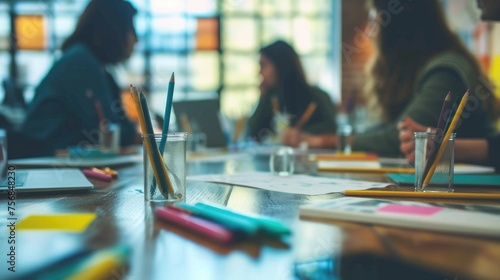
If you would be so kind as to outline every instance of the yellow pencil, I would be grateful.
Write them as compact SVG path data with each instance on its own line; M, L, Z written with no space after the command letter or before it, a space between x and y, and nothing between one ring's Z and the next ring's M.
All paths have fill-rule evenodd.
M182 114L181 117L181 123L183 127L183 128L188 134L192 134L192 132L189 120L187 116L185 115L187 114Z
M448 140L453 132L456 126L466 104L469 96L469 91L467 91L462 98L460 103L450 125L442 139L442 141L435 159L428 172L423 182L422 190L428 185L443 154L449 141Z
M467 193L445 192L422 192L400 191L359 190L347 190L342 193L347 196L377 197L406 197L425 198L462 199L471 199L494 200L500 200L500 194L496 193Z
M273 110L274 113L279 113L280 111L279 101L277 96L273 96L271 100L271 103Z
M415 169L414 168L404 167L369 167L319 167L316 169L320 172L348 172L375 173L409 173L407 174L415 173Z
M311 102L308 106L306 110L303 114L300 119L295 126L298 129L300 129L310 118L316 109L317 105L315 102Z
M243 130L244 126L246 122L246 117L242 117L236 122L234 131L232 137L233 142L235 142L239 139L240 135Z
M154 153L158 153L160 159L163 161L162 157L158 149L154 150L149 139L145 139L145 148L149 158L151 162L152 169L157 182L161 182L163 181L161 177L160 172L165 175L167 183L167 187L173 198L175 195L175 193L166 168L164 163L158 167L154 160L155 156ZM148 132L144 112L141 105L138 90L137 92L136 88L131 86L130 88L132 97L137 109L139 118L139 123L144 136L146 137L154 132ZM160 186L159 190L162 191L162 195L166 198L168 198L168 193L164 193L162 188ZM161 168L162 170L157 169Z

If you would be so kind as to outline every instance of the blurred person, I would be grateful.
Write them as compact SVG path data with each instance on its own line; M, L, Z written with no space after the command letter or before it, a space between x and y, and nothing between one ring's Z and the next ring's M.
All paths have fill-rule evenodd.
M487 164L495 167L496 171L500 171L500 136L497 131L497 134L488 138L476 139L457 139L455 142L455 161L464 162L479 164ZM415 148L413 136L415 132L427 131L427 127L418 123L411 119L408 118L399 124L399 129L400 131L399 138L401 142L400 147L401 151L409 162L414 162L415 158ZM500 1L494 0L478 0L477 2L481 12L481 19L487 21L500 21ZM498 112L498 106L497 107L497 114Z
M336 131L335 113L336 109L327 93L318 88L308 84L299 56L289 44L283 41L279 40L271 44L260 49L260 72L261 82L259 88L261 93L259 102L254 112L247 122L248 135L258 141L266 140L270 133L274 134L279 133L273 122L278 121L274 118L280 114L283 116L288 116L288 126L292 127L297 124L311 102L316 102L316 108L309 119L301 127L302 130L312 134L327 133Z
M65 149L69 146L97 145L100 126L105 122L119 123L121 132L121 146L134 144L138 142L136 125L127 118L121 100L121 90L108 70L107 67L123 62L129 58L137 41L134 25L133 18L137 11L128 1L120 0L91 0L79 18L75 29L62 45L62 55L53 65L36 89L34 97L28 108L26 118L22 125L20 133L38 143L42 143L43 148L18 147L15 143L10 143L18 157L29 156L49 156L59 149Z
M351 144L352 150L374 152L381 156L392 157L400 156L398 122L408 117L426 126L436 126L438 121L443 101L449 91L452 95L452 102L470 89L472 102L466 107L467 117L463 119L456 132L459 138L486 137L494 134L492 102L494 98L491 88L477 60L465 47L457 36L451 32L446 23L443 11L438 0L421 0L417 1L405 0L396 2L389 0L371 0L373 20L368 23L366 32L375 33L374 40L376 51L368 69L369 75L365 92L371 119L379 119L379 125L354 136ZM336 134L315 136L304 134L299 136L308 142L310 147L336 147L337 139Z

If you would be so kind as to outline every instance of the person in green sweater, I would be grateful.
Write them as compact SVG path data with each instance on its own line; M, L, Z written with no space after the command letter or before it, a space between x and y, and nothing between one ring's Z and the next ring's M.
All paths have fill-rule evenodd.
M487 164L495 167L496 171L500 173L500 135L498 132L494 135L486 138L483 138L477 135L477 139L457 139L455 143L455 160L461 162L465 162L477 164ZM415 157L414 132L427 130L427 126L423 125L412 119L408 118L401 122L398 127L400 131L399 138L401 142L400 147L401 151L409 162L414 162ZM481 19L488 21L500 21L500 1L496 0L478 0L478 6L481 10ZM499 113L497 107L497 114Z
M254 112L247 122L247 130L248 136L260 142L264 141L290 127L294 127L300 122L301 129L312 134L328 133L336 130L335 107L327 93L317 87L310 86L307 82L303 68L298 55L290 45L281 39L260 49L260 71L261 81L260 88L261 94L259 102ZM316 105L315 109L306 122L300 120L312 102ZM284 127L280 127L280 120Z
M447 26L439 0L403 0L399 1L385 0L371 0L373 20L368 23L366 31L367 35L373 36L376 49L373 59L369 66L369 77L366 83L366 96L368 110L372 120L377 118L379 125L353 136L352 150L373 152L386 157L400 157L398 123L408 117L426 126L436 126L438 121L443 101L448 92L451 92L452 101L461 96L469 89L471 93L471 101L466 106L467 118L463 119L456 132L459 138L486 137L494 133L492 110L494 97L480 66L474 57ZM305 134L300 137L309 143L309 147L336 147L337 139L335 134L315 136Z

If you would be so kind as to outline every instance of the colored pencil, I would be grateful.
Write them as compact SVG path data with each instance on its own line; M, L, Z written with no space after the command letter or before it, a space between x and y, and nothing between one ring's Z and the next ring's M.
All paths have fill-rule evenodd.
M153 170L153 172L157 182L159 182L160 188L159 186L160 191L165 198L168 199L168 192L171 192L172 198L175 194L174 193L173 187L168 176L167 170L157 146L151 121L149 115L145 115L145 111L147 114L147 104L143 94L139 95L136 88L131 85L131 93L135 104L137 108L139 118L139 122L142 131L145 138L145 148ZM141 104L141 99L144 101Z
M422 190L428 185L441 158L446 148L449 141L448 140L453 132L456 126L466 104L469 96L469 91L467 91L462 98L460 103L456 111L450 124L446 129L446 133L442 139L438 152L423 182Z
M271 103L273 111L275 114L280 112L280 110L279 101L277 96L272 96L271 101Z
M186 114L182 114L181 117L181 123L183 127L183 128L188 134L192 134L192 132L189 120Z
M238 140L245 125L246 121L246 117L242 117L236 122L234 130L232 137L233 142L236 143Z
M446 127L449 125L459 102L457 99L450 112L451 91L450 93L449 91L443 103L437 126L435 135L433 141L433 146L428 155L423 157L425 161L424 172L423 170L422 176L423 180L428 172L431 166L434 161L438 151L438 148L442 141L444 135L446 131Z
M168 89L166 103L164 115L164 119L162 129L162 137L160 143L160 153L163 155L168 135L169 125L171 112L173 96L174 89L175 83L175 77L173 72L172 74L169 82Z
M151 145L155 162L159 165L159 170L160 180L157 179L154 183L159 182L159 188L162 193L167 200L165 194L166 196L169 191L173 198L175 195L173 186L168 175L168 171L164 162L162 153L160 152L155 139L153 126L151 120L149 116L149 111L146 99L142 91L140 91L140 104L142 107L142 111L144 115L147 130L149 133L147 136ZM152 187L154 188L154 184Z
M94 99L93 92L91 89L88 89L86 93L87 98L92 102L95 108L99 121L99 128L103 130L105 132L107 132L107 127L105 124L105 117L102 106L99 100L95 98Z
M317 108L317 104L315 102L311 102L308 106L303 114L295 126L295 128L300 129L310 118L316 109Z
M160 155L164 156L165 146L167 141L170 119L172 105L173 95L175 83L175 77L173 72L172 74L169 83L168 87L166 103L162 128L162 136L160 141L159 152L160 150ZM155 177L153 177L152 183L150 187L151 188L150 192L153 193L154 189L155 186L157 182Z

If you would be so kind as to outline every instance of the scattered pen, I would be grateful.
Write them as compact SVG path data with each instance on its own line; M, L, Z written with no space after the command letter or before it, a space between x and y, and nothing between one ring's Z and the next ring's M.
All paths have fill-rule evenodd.
M111 169L108 167L107 167L103 169L98 168L94 167L90 170L104 174L110 175L113 179L116 179L118 175L118 172L115 170Z
M104 173L100 171L95 171L91 169L83 169L82 172L88 177L101 180L104 181L111 181L112 179L112 175Z

